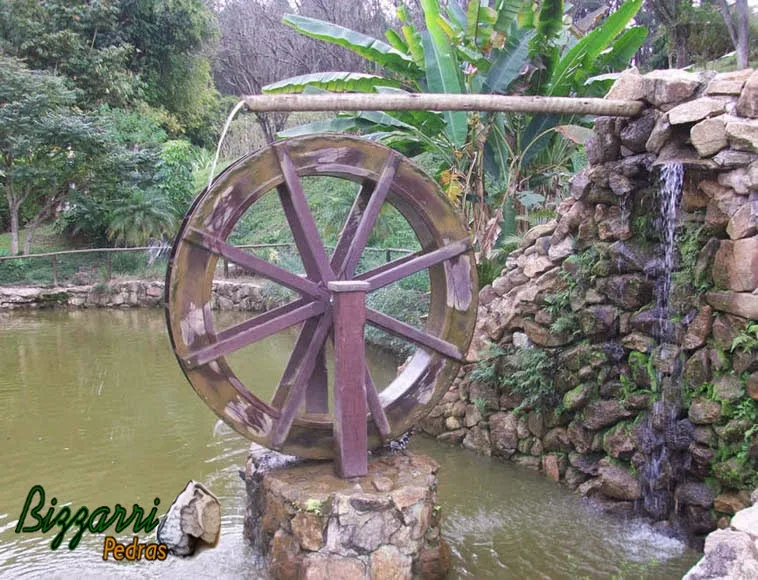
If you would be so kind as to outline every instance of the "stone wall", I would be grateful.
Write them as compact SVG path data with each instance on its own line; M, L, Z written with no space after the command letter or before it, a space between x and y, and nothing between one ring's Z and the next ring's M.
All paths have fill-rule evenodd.
M423 430L437 438L538 469L616 512L643 514L701 535L746 504L745 490L756 483L758 392L758 324L758 261L758 72L748 71L705 76L679 71L657 71L643 76L632 70L623 74L607 96L643 100L647 108L637 119L599 118L587 150L590 166L572 179L571 195L559 205L556 219L529 230L518 249L510 254L500 277L481 290L478 322L468 364L442 402L423 423ZM673 274L665 310L660 298L667 285L662 225L655 219L662 199L658 182L662 164L679 162L684 166L683 190L679 201Z
M111 308L154 307L163 306L164 288L164 281L136 280L130 280L88 285L51 287L0 287L0 309L69 307L78 308ZM258 284L245 282L221 281L214 281L211 304L213 309L228 310L265 311L278 301L275 297L267 296Z
M684 576L683 580L712 580L727 578L748 580L758 577L758 489L751 495L752 507L746 508L736 513L732 519L729 527L712 532L705 540L704 557Z
M450 566L450 549L440 534L440 507L437 503L437 474L439 467L430 457L408 453L373 457L369 460L367 476L342 480L336 476L333 463L300 460L253 445L246 465L245 478L247 493L245 533L255 552L263 556L271 577L276 579L307 578L374 580L444 579Z

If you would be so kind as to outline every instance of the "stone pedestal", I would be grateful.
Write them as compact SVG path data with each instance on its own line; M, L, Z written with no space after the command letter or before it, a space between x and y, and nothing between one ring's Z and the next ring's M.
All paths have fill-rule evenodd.
M369 459L367 476L345 480L335 476L333 462L301 461L253 446L246 468L247 502L245 534L264 558L272 578L399 580L416 576L427 578L443 578L450 565L450 548L440 536L440 516L436 493L438 464L428 457L407 453Z

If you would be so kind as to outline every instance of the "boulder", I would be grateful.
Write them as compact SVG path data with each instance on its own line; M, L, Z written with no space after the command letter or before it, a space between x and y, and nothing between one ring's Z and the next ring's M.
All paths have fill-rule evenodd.
M583 383L565 393L563 400L563 406L568 411L575 411L583 408L591 400L594 389L594 385L591 383Z
M737 150L752 152L758 152L758 120L734 120L726 123L726 133L730 147Z
M716 154L712 159L719 167L726 168L744 167L757 160L758 160L758 155L742 151L736 151L732 149L725 149Z
M675 500L678 504L689 505L696 505L705 508L710 508L713 504L715 495L712 489L704 483L700 482L686 482L678 485L675 491Z
M646 95L646 86L645 81L636 68L632 68L622 72L616 80L607 94L607 98L611 99L632 100L642 100Z
M713 387L714 397L721 400L732 402L736 401L742 397L744 393L740 379L737 375L729 374L731 375L723 375L713 380Z
M482 454L487 456L491 455L490 432L478 426L475 426L467 433L463 440L462 445L466 448L477 453Z
M693 145L701 157L707 157L715 154L728 146L728 141L726 131L725 123L717 117L713 119L706 119L693 126L690 131L690 138Z
M670 138L673 132L667 115L665 114L659 117L646 143L646 151L657 155L663 148Z
M704 94L710 95L714 94L731 95L740 95L746 82L752 74L752 69L743 69L745 70L734 71L717 74L709 83Z
M684 576L683 580L703 580L716 579L747 580L758 577L758 552L750 536L745 533L724 529L715 531L708 535L705 542L704 557Z
M636 450L635 442L629 430L624 424L610 429L603 437L602 445L605 452L612 457L623 459L630 459Z
M622 130L620 134L621 144L634 153L644 153L646 150L646 144L656 123L656 113L654 109L648 109L638 118L629 122Z
M575 419L567 426L567 435L571 443L579 454L585 454L589 452L591 445L593 436L592 432L585 428L582 424L580 420Z
M618 335L618 311L616 307L604 305L595 305L582 310L579 314L579 324L582 331L586 336L591 337L595 336L612 337Z
M758 200L754 201L750 201L738 209L730 218L726 229L727 233L732 240L740 239L755 236L758 232Z
M745 383L745 387L746 395L754 400L758 400L758 371L757 371L750 374L747 378Z
M711 331L713 319L713 309L709 306L705 305L699 311L689 324L683 340L683 347L687 350L692 350L700 347L704 345Z
M599 400L591 403L584 409L582 422L584 427L591 430L598 430L612 425L622 419L631 417L633 413L625 409L618 401L612 400Z
M750 319L758 319L758 295L749 293L733 292L708 292L705 298L714 309L733 314Z
M498 412L489 417L490 429L490 436L493 454L511 456L516 449L518 444L518 433L517 429L518 419L515 414L511 412L506 413Z
M744 291L752 291L758 288L758 235L753 237L731 241L727 240L722 240L714 261L712 273L714 282L718 287L739 292Z
M645 91L645 98L657 108L674 103L679 103L691 97L701 85L701 81L696 74L677 69L653 71L643 76Z
M523 320L523 327L529 339L534 343L541 346L552 347L562 346L570 343L572 339L571 334L567 332L560 334L552 332L547 328L529 320Z
M548 478L556 482L560 481L561 475L561 468L562 466L564 473L566 468L566 462L565 457L553 454L549 454L542 457L542 467L543 471Z
M668 111L670 125L679 125L689 123L694 123L724 112L725 99L716 97L703 97L680 104Z
M635 477L621 467L614 465L605 465L599 467L599 478L600 482L599 491L608 497L620 500L632 501L642 498L642 492L640 484Z
M656 344L656 340L649 336L640 332L632 332L622 338L622 344L625 348L645 353L651 353Z
M170 552L175 555L182 556L188 556L193 554L199 542L212 546L217 543L220 531L221 515L221 508L219 500L201 483L191 480L173 502L167 514L161 521L157 531L157 538L159 542L167 545Z
M758 118L758 71L754 71L750 77L746 81L740 97L737 104L737 113L744 117Z
M721 405L717 402L704 397L697 397L692 400L688 414L688 418L692 423L701 425L706 424L712 424L718 421L721 415Z
M736 512L730 523L732 528L740 532L746 533L753 537L758 539L758 505L752 505L754 506L744 508Z
M745 491L737 492L732 491L719 494L714 500L714 509L719 512L729 514L735 514L749 505L749 495Z
M546 433L543 439L543 448L545 452L552 451L567 452L571 450L571 441L568 435L567 429L563 427L555 427Z
M604 279L599 285L600 292L605 295L608 300L626 310L636 310L646 304L652 299L653 287L653 282L641 275L630 274L613 276Z

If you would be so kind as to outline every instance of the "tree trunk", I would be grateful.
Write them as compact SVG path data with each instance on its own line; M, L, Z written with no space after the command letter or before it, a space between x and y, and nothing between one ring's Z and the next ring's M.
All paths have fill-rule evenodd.
M736 47L737 57L737 69L749 68L749 25L747 0L736 0L737 28L737 43Z
M9 199L10 227L11 225L11 255L19 255L19 208L17 204Z
M688 32L685 26L676 26L674 29L674 41L675 63L675 68L685 68L689 63L688 42Z

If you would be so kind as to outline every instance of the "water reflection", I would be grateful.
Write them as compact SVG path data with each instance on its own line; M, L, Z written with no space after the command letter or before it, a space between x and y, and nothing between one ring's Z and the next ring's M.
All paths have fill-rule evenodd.
M247 442L218 421L187 384L170 349L160 311L76 311L0 314L0 489L0 576L57 577L262 577L254 557L242 539L244 485L237 474L246 457ZM412 447L435 457L442 465L440 495L446 517L444 529L454 552L454 577L535 578L604 577L644 566L650 578L678 577L697 557L675 542L650 533L649 528L626 525L594 514L566 490L528 471L416 437ZM165 510L189 479L204 481L221 499L223 508L222 536L218 547L186 560L171 558L164 562L117 563L101 561L103 537L85 534L77 550L49 550L54 533L14 534L14 529L28 491L35 484L43 485L48 495L73 506L151 505L156 496ZM280 335L261 352L245 351L234 360L235 369L273 390L291 347L292 335ZM395 372L391 359L378 360L375 371L389 380ZM130 534L121 534L119 541L131 541Z

